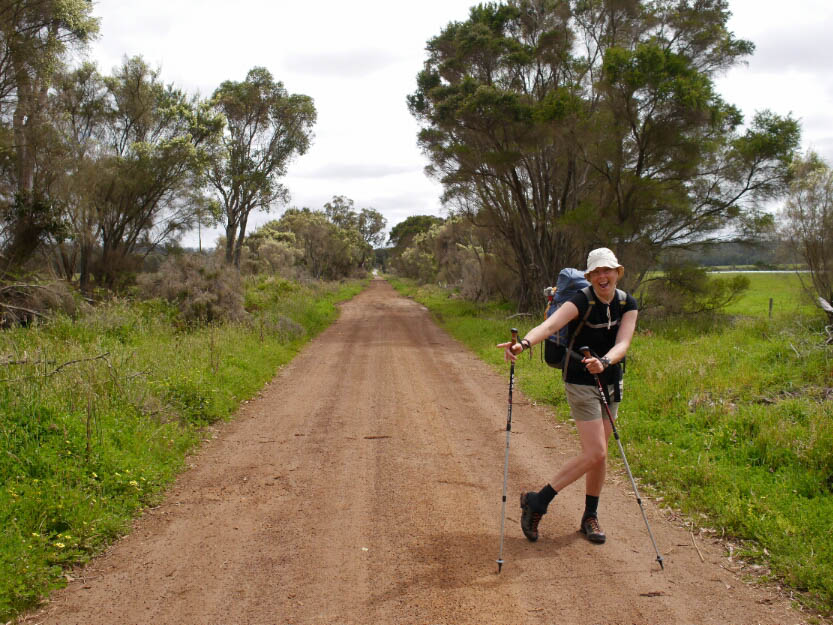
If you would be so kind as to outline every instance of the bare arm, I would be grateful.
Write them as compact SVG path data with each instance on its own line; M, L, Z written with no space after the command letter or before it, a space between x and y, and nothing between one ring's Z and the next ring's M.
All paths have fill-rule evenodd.
M625 313L622 318L616 338L616 342L606 355L612 364L619 362L625 357L631 343L635 330L638 314L638 310L632 310Z

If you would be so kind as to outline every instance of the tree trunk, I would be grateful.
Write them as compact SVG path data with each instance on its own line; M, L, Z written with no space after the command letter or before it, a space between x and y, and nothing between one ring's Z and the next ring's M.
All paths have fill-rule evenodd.
M89 295L90 291L89 257L89 252L82 247L79 264L79 287L82 294Z
M243 246L245 239L245 232L246 230L248 213L247 212L240 218L239 231L235 244L234 253L234 265L239 271L240 265L240 260Z
M225 264L232 264L234 260L234 254L237 231L237 223L229 223L225 229L226 235Z

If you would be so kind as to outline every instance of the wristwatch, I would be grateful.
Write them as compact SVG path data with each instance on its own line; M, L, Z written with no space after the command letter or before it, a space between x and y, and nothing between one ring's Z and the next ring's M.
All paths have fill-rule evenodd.
M602 356L604 357L599 358L599 360L602 364L605 370L611 365L610 359L606 356Z

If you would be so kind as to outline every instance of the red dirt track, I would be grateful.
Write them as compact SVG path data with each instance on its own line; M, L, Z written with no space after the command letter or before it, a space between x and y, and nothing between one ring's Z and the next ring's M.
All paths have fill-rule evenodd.
M515 390L503 570L497 574L508 377L493 371L435 325L425 308L397 294L384 280L373 280L368 289L343 306L340 320L314 340L200 450L159 507L146 511L129 534L85 568L41 610L22 619L24 623L95 625L470 624L529 625L791 625L805 622L784 598L745 583L734 573L719 544L672 523L650 500L644 504L666 567L661 571L626 476L612 465L600 506L600 519L609 539L606 545L591 545L576 531L583 504L583 481L559 493L541 524L539 542L529 544L519 529L518 492L545 484L559 464L579 449L572 426L557 424L545 408L533 406ZM621 432L627 452L627 430Z

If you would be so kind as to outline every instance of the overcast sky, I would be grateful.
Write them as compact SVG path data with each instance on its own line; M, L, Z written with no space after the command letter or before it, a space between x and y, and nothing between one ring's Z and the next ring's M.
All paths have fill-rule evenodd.
M357 208L371 207L385 215L389 229L412 214L445 215L439 200L441 186L422 173L427 161L416 145L417 124L408 112L405 97L415 89L415 78L425 59L424 44L450 22L465 20L474 0L424 0L400 3L395 0L291 0L95 0L95 14L101 18L101 36L92 48L92 57L107 74L126 56L140 55L161 71L163 81L208 97L223 80L242 81L250 68L263 65L291 92L312 96L319 116L311 149L292 163L284 183L292 193L289 205L319 209L336 194L352 198ZM750 118L754 111L768 108L779 114L791 113L802 121L804 149L812 148L833 162L833 45L833 4L828 0L729 0L733 16L729 26L736 36L754 41L758 49L746 66L736 68L718 81L719 91ZM283 207L269 215L251 215L248 230L282 213ZM203 244L211 245L217 234L204 233ZM196 233L185 238L185 245L196 245Z

